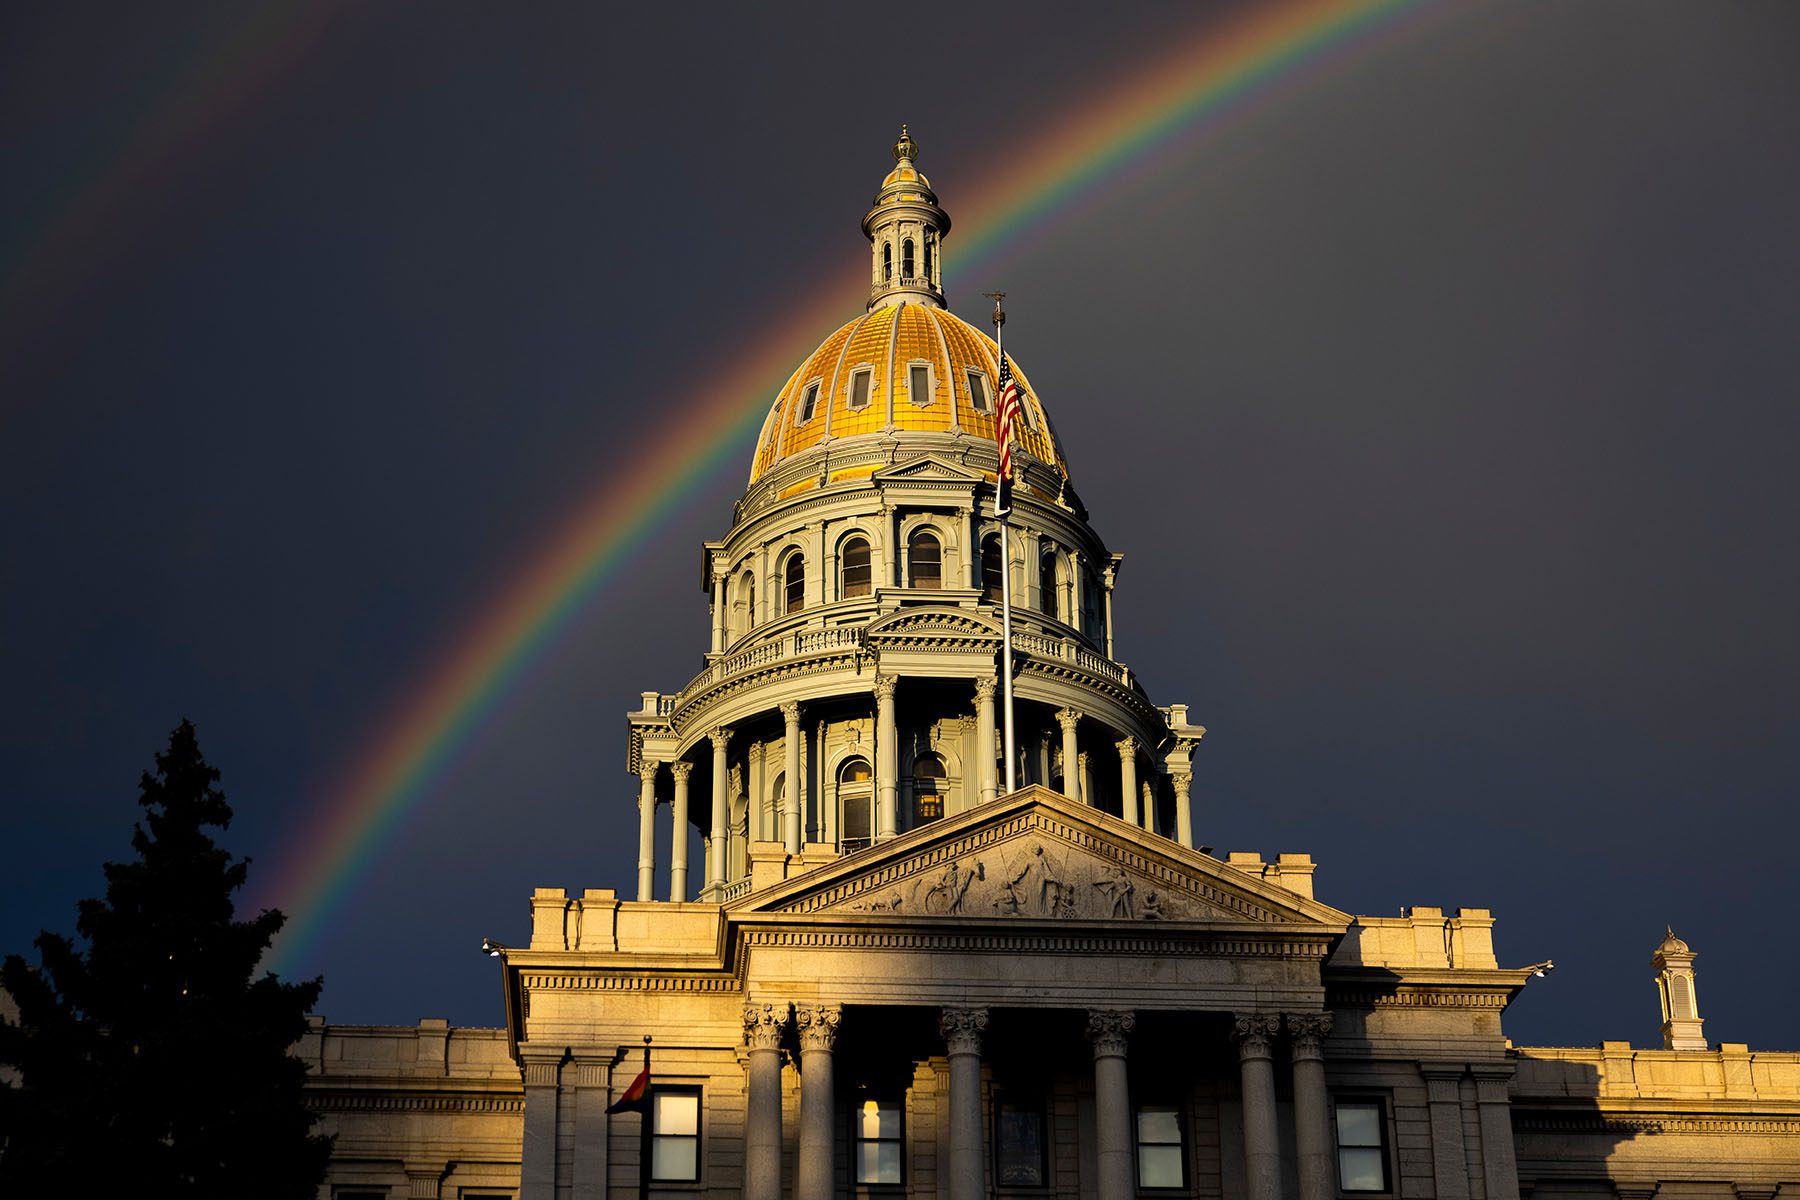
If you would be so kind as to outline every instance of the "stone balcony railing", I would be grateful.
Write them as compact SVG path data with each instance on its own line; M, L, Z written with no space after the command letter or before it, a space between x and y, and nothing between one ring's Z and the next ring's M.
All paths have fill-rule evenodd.
M1120 686L1130 689L1134 687L1130 670L1068 638L1056 639L1024 631L1015 631L1012 638L1014 651L1041 658L1070 662L1086 672L1109 680Z
M721 681L783 661L860 647L863 642L863 626L838 626L820 629L798 630L717 660L700 673L671 700L669 712Z

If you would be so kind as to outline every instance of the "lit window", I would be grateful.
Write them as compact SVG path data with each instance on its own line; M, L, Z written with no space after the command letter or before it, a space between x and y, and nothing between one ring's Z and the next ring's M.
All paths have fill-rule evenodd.
M971 370L967 374L971 404L974 411L981 413L991 413L992 407L987 378L983 372Z
M933 534L923 529L918 529L911 533L908 544L908 554L910 573L910 585L917 589L938 589L942 587L942 564L941 545Z
M1386 1192L1390 1190L1387 1171L1384 1110L1383 1103L1375 1100L1347 1100L1336 1103L1338 1162L1341 1191L1349 1192Z
M916 822L922 824L940 819L944 814L944 800L946 771L941 759L934 754L923 754L915 761L913 782Z
M872 589L872 573L869 543L860 536L844 542L840 552L841 582L841 597L846 598L868 596Z
M691 1089L656 1089L652 1095L651 1130L651 1179L658 1181L697 1181L699 1177L699 1139L700 1093Z
M1177 1189L1185 1187L1185 1156L1183 1140L1183 1125L1180 1108L1172 1106L1145 1106L1138 1109L1136 1119L1138 1186L1145 1189Z
M805 603L805 567L803 555L795 553L786 560L784 571L785 595L785 612L794 613L803 610Z
M1002 1187L1042 1187L1048 1184L1044 1112L1041 1101L1029 1096L1002 1095L995 1100L995 1180Z
M850 410L855 411L867 408L871 402L872 370L865 368L855 371L851 377L850 392L847 404Z
M796 416L796 424L803 425L810 421L815 414L820 392L820 382L815 380L809 383L806 388Z
M911 401L914 405L923 407L931 404L933 399L932 392L931 374L929 366L923 363L914 363L909 366L909 393Z
M868 1099L852 1112L855 1180L859 1184L899 1184L903 1182L902 1167L903 1158L902 1113L898 1103Z
M982 543L981 564L981 575L983 595L984 600L994 603L1000 602L1002 597L1002 568L998 538L990 537Z

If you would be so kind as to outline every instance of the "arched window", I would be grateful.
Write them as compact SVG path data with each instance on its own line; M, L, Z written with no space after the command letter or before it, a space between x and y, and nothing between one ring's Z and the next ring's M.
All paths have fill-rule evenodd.
M913 774L913 786L915 826L940 819L944 814L944 803L946 772L941 758L934 754L922 754L915 759Z
M782 809L785 793L785 773L778 773L770 788L767 806L768 840L779 841L785 839L785 831L782 819Z
M903 279L911 279L915 276L914 265L915 261L914 242L910 238L903 241L902 246L902 266L901 273Z
M838 796L842 815L841 850L848 851L864 848L873 841L872 815L872 773L868 759L854 756L842 764L837 774Z
M913 531L908 540L908 554L910 573L910 586L916 589L938 589L942 587L942 558L941 545L936 536L928 530L921 528Z
M1000 602L1002 594L1002 562L998 537L990 536L982 542L981 557L981 583L984 600L995 603Z
M933 239L928 235L925 239L923 245L923 258L924 274L927 281L931 280L933 267Z
M1039 586L1041 610L1054 619L1061 620L1061 599L1057 579L1057 553L1054 546L1046 546L1040 558Z
M805 605L805 567L803 555L797 552L788 557L784 565L785 613L795 613L801 611Z
M883 282L890 282L892 278L893 253L891 244L883 244Z
M852 537L844 542L840 549L840 596L844 599L868 596L872 589L872 573L869 542L861 537Z
M754 575L747 570L739 579L737 590L737 597L733 613L735 632L740 635L748 632L753 628L756 618L754 605L755 601L755 590Z

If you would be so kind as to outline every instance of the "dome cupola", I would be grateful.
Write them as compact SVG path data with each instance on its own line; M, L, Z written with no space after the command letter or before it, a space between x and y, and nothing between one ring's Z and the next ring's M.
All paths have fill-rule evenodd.
M950 218L938 204L927 177L916 166L918 147L904 124L892 151L897 165L885 177L861 226L873 245L869 308L904 302L943 308L945 302L941 281L941 242L950 230Z

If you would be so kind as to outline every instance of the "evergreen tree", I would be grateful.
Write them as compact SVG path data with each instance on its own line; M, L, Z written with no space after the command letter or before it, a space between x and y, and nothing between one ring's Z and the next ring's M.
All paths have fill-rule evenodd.
M220 773L202 758L191 723L183 721L140 784L144 821L134 829L135 862L105 864L106 899L80 902L77 926L83 945L47 931L38 937L39 968L14 955L5 958L0 981L17 1006L17 1018L0 1023L0 1195L315 1196L330 1148L330 1139L309 1133L315 1117L301 1103L305 1066L288 1052L304 1030L322 981L288 984L256 967L285 918L274 909L242 922L234 917L233 893L244 884L248 860L234 861L206 832L228 828L232 812L217 784Z

